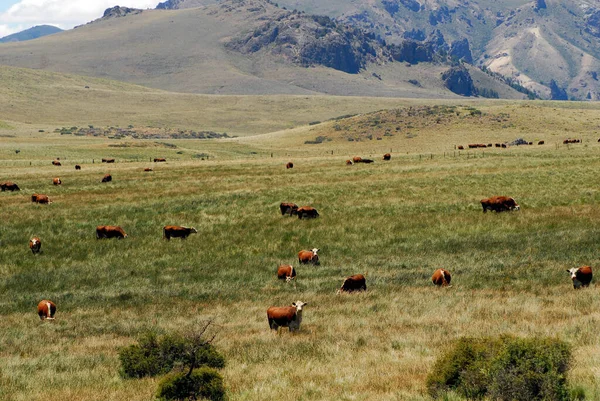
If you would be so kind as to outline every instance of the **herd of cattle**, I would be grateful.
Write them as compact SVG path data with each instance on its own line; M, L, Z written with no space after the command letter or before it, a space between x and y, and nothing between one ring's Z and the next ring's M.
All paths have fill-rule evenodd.
M302 319L303 308L307 303L298 301L289 306L268 308L267 313L269 328L276 330L281 327L288 327L290 331L299 330ZM520 207L513 198L505 196L494 196L480 201L484 214L489 210L494 212L517 211ZM299 207L296 203L282 202L280 206L281 215L298 216L299 219L320 217L318 211L310 206ZM575 289L588 287L592 279L592 269L589 265L578 268L567 269L570 275ZM337 293L349 293L367 290L366 277L362 274L355 274L345 279ZM198 232L194 227L171 226L163 226L163 239L168 240L175 238L185 239L190 235ZM128 236L120 226L101 225L96 227L96 239L108 239L112 238L123 239ZM38 303L38 314L41 320L54 319L57 307L52 301L44 299ZM320 266L317 247L310 250L302 250L298 252L298 264ZM451 287L451 273L444 269L440 268L435 270L431 278L432 283L439 287ZM282 264L277 267L277 278L289 282L296 279L297 275L296 269L292 265ZM36 235L29 242L29 247L33 254L40 253L42 242ZM18 184L8 181L0 184L1 191L20 191ZM32 202L43 204L51 203L47 195L33 194L31 198ZM356 156L351 160L347 160L346 164L351 165L357 163L373 163L374 161ZM102 182L109 182L113 179L109 173L103 177ZM62 181L57 177L52 180L54 185L61 185ZM468 147L488 147L492 145L473 144ZM387 152L382 159L387 161L391 160L391 155ZM105 163L114 163L114 159L101 159ZM165 159L155 158L154 162L165 162ZM52 164L61 166L60 162L57 158ZM286 168L293 168L293 162L288 162ZM75 165L76 169L80 170L81 166ZM143 171L153 171L150 167Z

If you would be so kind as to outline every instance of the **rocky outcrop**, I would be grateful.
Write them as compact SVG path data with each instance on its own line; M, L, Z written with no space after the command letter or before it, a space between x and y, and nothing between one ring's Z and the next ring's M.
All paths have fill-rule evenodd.
M450 9L444 5L437 9L430 12L429 19L430 25L435 26L439 24L448 23L452 23L452 14L456 11Z
M551 91L551 99L554 100L568 100L568 96L565 89L558 86L557 82L556 81L552 79L550 82L549 87Z
M467 69L464 66L460 65L451 68L442 74L442 79L446 87L451 91L457 94L464 96L472 96L475 94L476 90L474 86L473 81Z
M413 27L413 29L409 31L405 31L402 36L405 39L410 39L418 41L423 41L427 38L426 37L425 31L424 31L420 29L414 29Z
M142 11L143 10L139 9L124 7L117 6L110 8L106 9L103 15L102 19L105 19L123 17L132 14L138 14L142 12Z
M546 4L545 0L535 0L535 3L534 10L537 11L541 9L545 9L547 8L547 4Z
M421 7L421 5L418 1L412 0L399 0L401 4L405 6L408 10L415 12L416 12L420 11Z
M180 4L182 3L182 0L168 0L158 4L155 9L170 10L178 9Z
M595 37L600 38L600 10L596 9L589 13L585 19L585 31Z
M390 45L388 46L391 52L392 57L395 61L406 62L412 64L416 64L420 62L428 62L433 61L435 54L432 43L426 42L420 42L412 40L406 40L397 45Z
M462 60L470 64L473 64L473 60L472 55L470 48L469 41L465 38L452 42L450 48L449 55L453 58L458 60Z

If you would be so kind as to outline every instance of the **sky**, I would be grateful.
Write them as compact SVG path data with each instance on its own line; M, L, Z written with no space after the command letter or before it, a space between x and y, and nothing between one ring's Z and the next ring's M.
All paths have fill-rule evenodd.
M77 25L83 24L102 16L105 9L118 5L126 7L146 9L147 8L155 8L158 3L165 0L0 0L0 38L38 25L53 25L63 29L70 29Z

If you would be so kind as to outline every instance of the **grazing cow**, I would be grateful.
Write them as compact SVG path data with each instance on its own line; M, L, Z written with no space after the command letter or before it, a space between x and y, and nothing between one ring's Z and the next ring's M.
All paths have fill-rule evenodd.
M490 143L486 145L488 146L486 147L491 147L494 145Z
M285 203L285 202L280 204L280 210L282 215L284 215L289 214L290 216L298 214L297 213L298 207L299 206L293 203Z
M542 140L538 142L538 145L544 145L545 142Z
M43 300L38 303L37 310L40 318L42 321L46 319L51 320L53 320L56 312L56 306L52 301L48 300Z
M370 163L374 163L374 160L370 159L362 159L361 162L364 163L368 164Z
M294 167L294 164L292 162L288 162L286 165L286 169L289 169Z
M389 153L387 153L383 155L383 159L384 161L388 161L391 160L391 154Z
M501 148L507 148L507 145L503 143L502 145L501 143Z
M302 319L302 315L303 307L309 304L301 301L297 301L290 306L284 307L271 307L267 309L267 316L270 329L276 330L280 327L289 327L290 332L299 330Z
M320 265L319 258L317 254L317 252L321 249L315 248L311 249L313 250L303 250L299 251L298 255L298 259L300 264L307 264Z
M41 248L41 242L39 238L37 237L33 237L29 242L29 247L31 250L33 254L38 253L40 252Z
M352 160L348 160L350 159L346 160L346 165L353 165L353 164Z
M79 165L75 165L75 170L81 170L81 166Z
M579 139L565 139L563 142L563 144L579 143L582 141Z
M166 162L166 159L164 158L154 158L154 162Z
M194 227L189 228L181 226L164 226L163 229L163 238L170 240L171 237L185 239L192 233L197 233L197 231Z
M592 268L589 266L581 266L583 267L567 269L566 271L570 273L573 283L574 289L579 289L583 287L588 287L592 279Z
M17 184L13 183L14 182L6 181L8 182L0 183L0 187L1 191L20 191L20 189Z
M353 157L352 161L355 163L359 163L362 162L362 158L358 156L354 156L356 157Z
M102 163L114 163L115 161L115 159L113 158L110 159L106 158L102 158Z
M57 178L53 178L52 183L53 181L53 185L60 185L62 184L62 180L61 182L60 178L56 177Z
M533 142L529 142L528 145L533 145Z
M460 150L464 150L464 146L460 145L459 145L457 149Z
M496 212L500 212L514 210L520 210L520 206L517 204L513 198L504 196L493 196L493 197L480 200L484 214L488 209Z
M345 279L341 287L337 292L338 294L342 292L347 292L349 293L357 291L366 291L367 289L365 276L361 274L355 274Z
M154 170L151 168L144 168L144 172L151 172Z
M58 160L54 160L53 162L52 160L52 165L57 166L61 166L61 164Z
M32 198L32 202L33 202L41 204L47 204L52 203L49 199L47 195L39 194L33 194L31 200Z
M103 178L101 182L103 183L107 182L111 182L112 180L112 176L110 174L106 174Z
M319 217L319 212L318 214L317 210L312 207L306 206L302 206L304 207L300 207L295 211L298 215L299 219L306 218L315 218Z
M499 148L500 146L501 148L501 144L499 143L495 143L495 147Z
M128 236L120 226L97 226L96 231L96 235L97 239L110 238L115 238L122 239Z
M277 275L278 279L285 280L286 280L287 283L296 278L296 272L293 266L291 265L280 265L279 267L278 265Z
M450 272L444 269L441 268L436 270L435 271L432 276L432 282L437 286L446 287L450 287L451 277L451 276Z

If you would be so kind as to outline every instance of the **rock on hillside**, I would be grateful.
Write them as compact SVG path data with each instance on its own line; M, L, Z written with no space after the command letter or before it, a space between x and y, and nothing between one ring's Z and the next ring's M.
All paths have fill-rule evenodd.
M442 74L442 79L448 89L457 94L465 96L472 96L476 94L476 89L474 86L473 81L468 71L464 66L460 65L452 68Z

